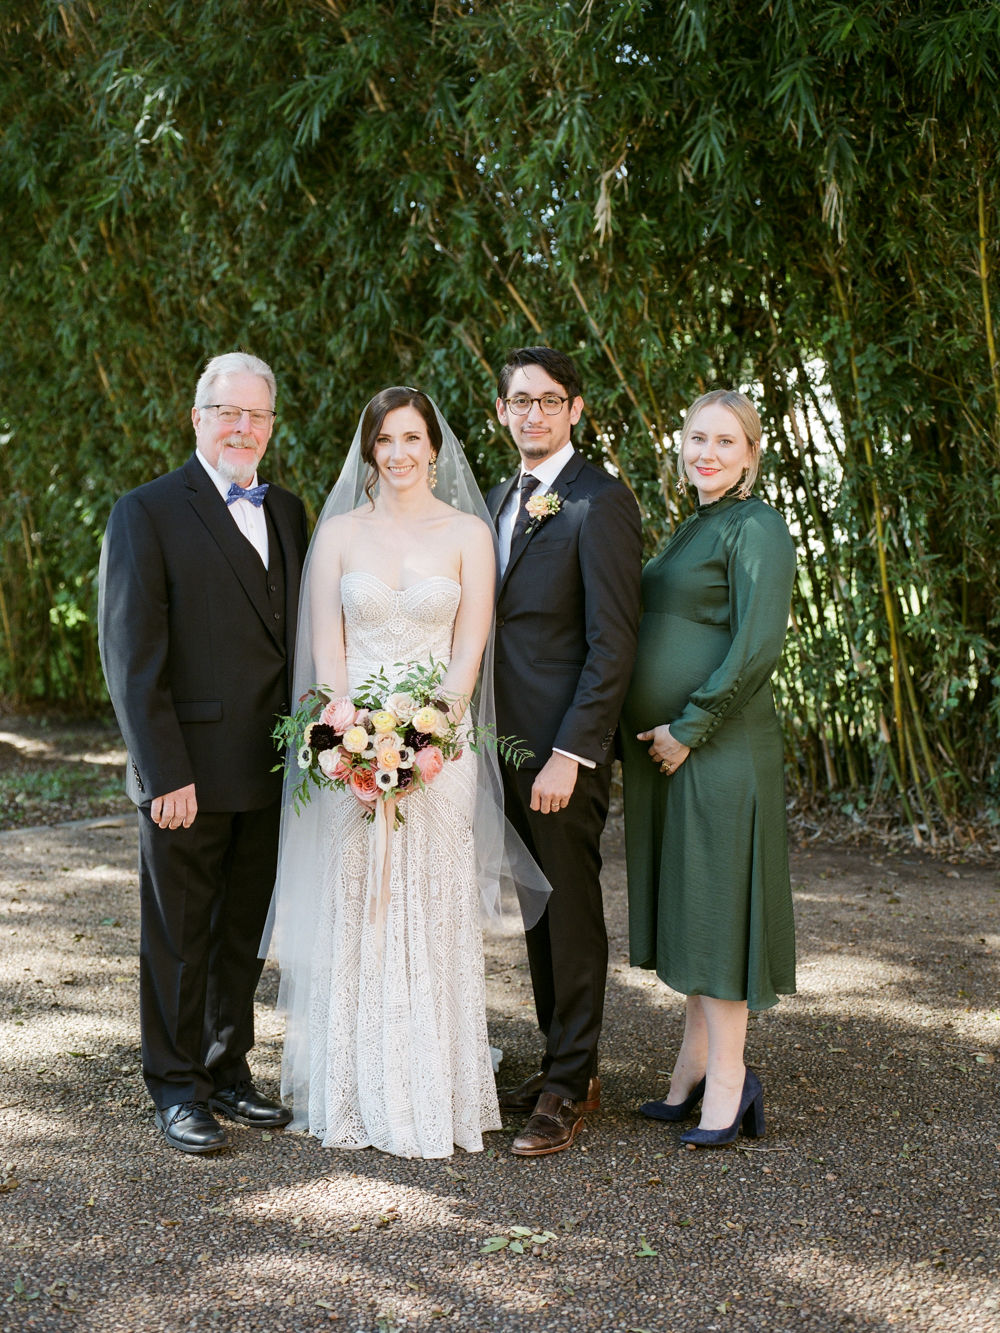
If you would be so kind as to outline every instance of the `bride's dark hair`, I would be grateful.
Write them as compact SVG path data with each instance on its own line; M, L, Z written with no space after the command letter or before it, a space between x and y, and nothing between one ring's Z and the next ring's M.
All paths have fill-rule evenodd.
M442 434L432 403L426 395L420 391L406 386L396 386L384 389L375 395L369 403L362 418L360 447L361 457L369 469L364 488L365 495L374 504L374 490L378 480L378 470L374 456L375 446L387 413L402 407L412 407L419 412L425 423L433 452L432 459L437 457L442 445Z

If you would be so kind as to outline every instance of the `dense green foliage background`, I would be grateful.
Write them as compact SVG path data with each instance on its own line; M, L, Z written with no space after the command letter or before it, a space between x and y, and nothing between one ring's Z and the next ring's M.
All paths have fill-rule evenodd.
M4 442L0 481L0 616L5 644L0 687L12 702L60 698L88 708L102 697L94 633L95 571L103 522L120 492L182 461L192 446L188 415L196 375L207 356L242 345L273 363L282 389L269 471L317 508L334 478L366 398L385 383L415 382L434 394L463 438L484 485L509 472L514 454L491 417L495 369L507 345L543 341L576 353L588 393L581 448L618 470L640 499L652 552L687 510L674 485L673 441L684 405L708 386L754 385L768 429L762 492L787 515L802 552L793 624L781 680L791 785L803 800L826 790L847 810L897 812L932 839L996 808L999 692L997 670L1000 381L989 314L997 252L1000 7L956 0L641 3L636 0L358 0L102 0L7 0L0 16L0 242Z

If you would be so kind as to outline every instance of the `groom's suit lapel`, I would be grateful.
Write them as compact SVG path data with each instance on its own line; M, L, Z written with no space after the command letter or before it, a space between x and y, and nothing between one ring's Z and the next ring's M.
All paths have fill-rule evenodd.
M512 491L518 483L520 471L518 470L505 482L491 492L488 505L488 509L495 527L498 527L499 516Z
M569 497L574 483L583 467L585 459L575 450L547 493L558 495L563 502ZM512 543L509 559L500 586L502 592L516 564L537 532L546 525L556 520L557 516L553 516L540 523L536 523Z
M254 548L237 527L216 487L193 454L182 470L190 503L228 560L269 634L280 647L284 648L284 630L275 633L273 615L269 613L262 562ZM288 549L279 527L283 553ZM271 517L275 520L275 509L271 508Z

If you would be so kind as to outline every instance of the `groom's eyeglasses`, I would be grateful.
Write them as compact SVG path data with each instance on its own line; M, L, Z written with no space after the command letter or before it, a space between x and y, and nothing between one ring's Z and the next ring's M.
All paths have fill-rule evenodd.
M276 415L274 411L259 409L251 410L232 405L206 405L201 410L211 409L216 411L218 419L227 424L236 424L242 417L245 410L253 427L260 428L266 428L270 426Z
M544 415L554 416L558 415L569 398L550 394L532 398L524 394L518 394L504 400L508 409L516 415L523 416L530 412L532 404L538 402Z

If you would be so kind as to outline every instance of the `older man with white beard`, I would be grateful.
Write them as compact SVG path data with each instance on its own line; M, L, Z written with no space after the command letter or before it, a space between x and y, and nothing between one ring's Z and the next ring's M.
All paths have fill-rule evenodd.
M244 1125L267 1128L288 1123L290 1112L255 1089L246 1057L253 1044L253 996L262 966L257 953L275 879L281 786L271 734L276 718L288 710L299 582L308 537L303 506L296 497L257 475L273 430L276 389L273 373L263 361L240 352L211 359L198 382L192 416L197 449L183 466L122 496L112 510L101 555L100 649L110 695L128 749L127 792L138 807L141 923L140 1008L144 1076L165 1140L180 1151L205 1154L227 1147L227 1138L213 1111Z

